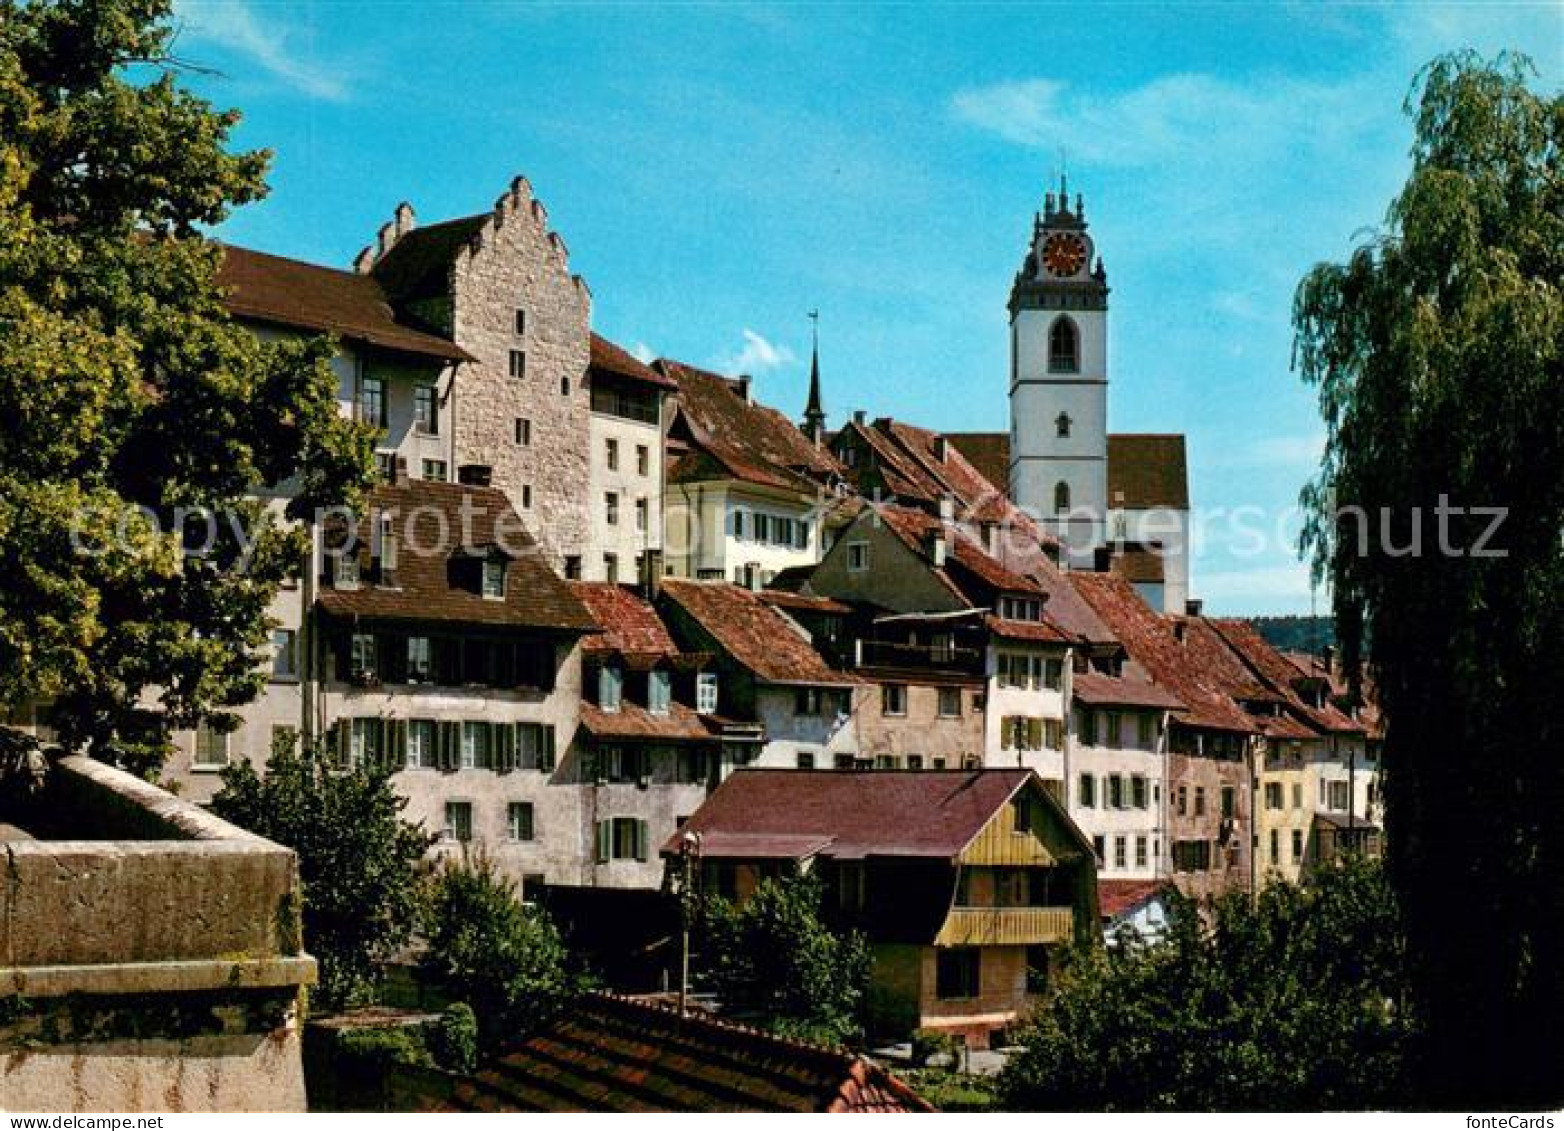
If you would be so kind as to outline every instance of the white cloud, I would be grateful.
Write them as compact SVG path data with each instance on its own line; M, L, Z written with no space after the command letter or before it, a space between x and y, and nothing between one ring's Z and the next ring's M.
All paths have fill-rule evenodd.
M744 344L737 353L720 360L714 364L718 370L729 375L748 374L752 375L795 363L796 357L786 345L774 344L749 327L742 330Z
M182 29L192 40L212 44L244 57L274 78L311 97L332 101L343 101L348 97L349 87L345 75L320 64L300 43L294 28L260 17L245 0L183 0L176 6Z

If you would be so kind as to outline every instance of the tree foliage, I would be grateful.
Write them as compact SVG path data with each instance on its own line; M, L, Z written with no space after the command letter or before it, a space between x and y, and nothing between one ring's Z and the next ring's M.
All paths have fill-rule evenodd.
M755 1015L765 1026L785 1035L827 1043L852 1043L863 1035L869 968L869 948L860 933L835 933L822 918L822 894L819 882L810 875L764 880L742 905L719 899L708 904L701 972L728 1012Z
M337 770L317 751L280 743L273 751L262 778L248 761L236 763L223 770L223 787L211 804L218 816L291 848L298 854L303 893L302 921L305 946L320 962L320 999L329 1009L357 1004L371 998L386 960L410 940L419 921L423 855L433 839L400 816L407 802L393 792L387 770L365 766L348 771Z
M451 995L468 1003L475 1011L484 1049L494 1049L520 1039L558 1011L586 987L586 980L574 967L561 934L546 911L518 900L516 886L496 871L487 859L445 861L434 878L428 912L425 970Z
M237 113L215 110L177 84L166 0L0 1L0 406L0 707L49 701L62 739L146 772L160 764L170 727L187 725L252 699L262 684L254 662L267 637L266 613L280 583L301 561L304 535L250 495L256 486L298 478L291 513L348 499L370 474L368 437L338 414L327 343L261 343L226 317L215 280L219 252L197 232L264 193L265 153L227 151ZM208 553L186 554L208 537L205 519L182 524L180 508L219 516Z
M1409 1025L1401 1003L1403 942L1395 899L1377 863L1354 860L1302 886L1276 882L1255 899L1235 893L1206 908L1174 895L1166 935L1152 944L1121 937L1114 947L1076 953L1061 974L1055 994L1041 1006L1001 1078L1001 1103L1012 1109L1125 1111L1374 1109L1406 1103L1403 1059Z
M1379 700L1389 724L1383 759L1390 873L1406 911L1413 994L1423 1017L1422 1082L1429 1101L1462 1108L1564 1101L1559 1015L1564 1014L1564 966L1556 956L1564 928L1564 722L1555 705L1564 674L1564 288L1564 97L1532 92L1529 63L1509 55L1486 63L1469 53L1437 59L1421 75L1407 104L1416 126L1410 178L1389 209L1386 231L1338 264L1319 265L1302 281L1295 298L1296 356L1303 377L1316 386L1329 440L1319 478L1303 494L1310 517L1303 542L1329 585L1346 658L1355 667L1369 640ZM1444 546L1440 544L1441 503L1468 513L1444 516ZM1420 535L1421 552L1399 553Z

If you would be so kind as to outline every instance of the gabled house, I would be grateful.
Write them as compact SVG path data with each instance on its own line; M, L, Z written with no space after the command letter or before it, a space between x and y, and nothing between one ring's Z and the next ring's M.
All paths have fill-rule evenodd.
M372 761L393 767L395 788L410 800L405 816L442 835L439 852L483 849L506 873L529 882L575 882L582 867L577 793L554 787L560 753L570 747L576 729L581 695L581 639L598 628L579 596L549 568L520 519L499 490L417 481L376 487L358 521L328 524L314 575L319 586L307 642L304 681L307 733L322 735L343 764Z
M1202 617L1165 617L1147 605L1126 579L1110 573L1072 572L1070 581L1119 639L1132 662L1180 704L1169 713L1163 793L1164 834L1162 847L1166 872L1183 893L1197 897L1250 888L1252 784L1251 750L1260 733L1257 722L1235 700L1235 696L1265 694Z
M583 701L575 745L560 767L560 779L581 785L584 828L592 835L592 886L657 889L663 876L655 849L698 807L721 773L721 739L705 721L716 710L719 680L708 654L682 651L674 641L651 604L630 588L601 582L571 584L602 631L583 643Z
M1212 618L1209 623L1258 680L1274 693L1256 750L1256 879L1262 883L1272 877L1295 881L1322 863L1350 851L1377 855L1382 849L1382 831L1378 819L1376 766L1369 760L1367 727L1338 708L1330 697L1328 685L1304 672L1263 639L1251 623L1242 620Z
M841 536L808 580L811 591L870 610L855 646L855 671L880 683L882 699L898 705L913 687L924 688L952 711L982 714L981 741L962 764L1031 767L1060 789L1063 776L1065 675L1074 638L1047 618L1047 594L1034 579L1006 568L952 518L887 503L868 506Z
M750 589L725 582L667 578L660 587L658 609L676 639L687 649L711 654L718 680L709 723L722 739L724 765L758 765L795 768L822 768L857 759L859 747L856 717L865 688L859 680L831 666L813 644L809 632L785 611Z
M948 1032L981 1049L1017 1022L1044 988L1059 948L1101 940L1091 847L1033 771L1023 769L890 772L736 770L662 849L673 867L684 844L694 844L705 892L744 900L764 878L797 871L819 876L833 922L864 932L872 947L871 1024L879 1035L899 1036L920 1028Z
M780 413L753 400L749 377L730 378L666 359L655 362L652 368L678 385L668 433L664 536L666 569L670 576L706 580L723 579L758 588L784 569L817 562L825 544L827 515L842 491L842 470L831 454L811 442Z

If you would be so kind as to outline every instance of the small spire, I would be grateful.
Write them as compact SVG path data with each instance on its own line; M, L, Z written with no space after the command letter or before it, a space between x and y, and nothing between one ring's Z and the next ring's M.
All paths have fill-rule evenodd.
M826 416L823 406L819 369L818 348L818 309L807 314L812 323L812 355L809 394L804 416L802 430L817 447L823 443L826 429Z

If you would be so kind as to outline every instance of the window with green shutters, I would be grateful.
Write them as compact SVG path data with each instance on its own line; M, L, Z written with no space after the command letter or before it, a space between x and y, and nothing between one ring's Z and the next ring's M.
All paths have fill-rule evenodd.
M599 863L634 860L645 863L649 858L649 827L645 820L629 817L615 817L596 823L597 859Z

